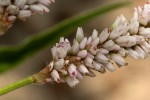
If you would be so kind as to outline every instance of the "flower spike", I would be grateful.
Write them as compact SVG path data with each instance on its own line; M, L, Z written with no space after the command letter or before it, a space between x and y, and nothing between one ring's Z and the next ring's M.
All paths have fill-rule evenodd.
M105 28L102 32L98 32L95 28L91 36L87 37L85 37L83 33L84 33L81 27L77 29L77 34L71 47L69 40L65 41L65 39L61 38L59 42L51 49L53 57L53 62L52 60L53 65L47 67L45 67L49 69L49 73L53 73L49 75L53 80L54 81L58 82L59 80L63 80L71 87L75 87L79 82L79 80L83 79L83 76L89 76L93 77L96 75L91 70L95 70L101 73L105 73L106 71L107 70L111 72L115 71L116 69L114 65L114 62L118 67L127 66L127 63L128 64L125 59L128 55L135 59L145 59L148 55L150 52L150 29L148 25L149 23L150 25L150 20L148 19L150 15L150 3L148 3L143 6L145 7L140 7L136 8L134 13L133 16L129 22L126 19L123 15L119 16L112 26L111 28Z
M31 16L32 15L34 15L36 13L42 14L46 12L49 12L49 10L46 6L50 5L50 4L55 1L53 0L0 0L0 35L3 35L8 29L9 28L11 27L16 20L17 19L24 20Z

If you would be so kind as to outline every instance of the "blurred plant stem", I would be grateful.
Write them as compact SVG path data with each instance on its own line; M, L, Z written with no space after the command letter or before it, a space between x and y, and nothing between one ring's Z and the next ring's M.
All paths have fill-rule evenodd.
M31 75L31 77L28 77L16 82L9 85L3 88L0 88L0 96L1 96L8 93L17 89L31 84L34 83L34 79Z

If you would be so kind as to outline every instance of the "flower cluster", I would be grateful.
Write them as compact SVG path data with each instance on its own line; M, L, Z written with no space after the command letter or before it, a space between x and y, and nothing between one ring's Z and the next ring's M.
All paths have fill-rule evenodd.
M148 27L150 20L150 3L146 3L143 7L139 6L138 8L135 8L135 12L134 12L133 16L129 22L126 19L123 15L117 17L116 21L113 23L112 27L104 29L99 35L98 31L94 30L91 36L87 38L84 35L82 28L78 28L77 33L72 45L69 43L68 39L60 38L60 40L51 50L53 58L53 60L47 67L49 71L49 77L45 79L47 80L45 81L56 81L57 83L62 82L67 82L70 87L72 87L76 86L79 82L79 80L82 80L84 75L87 75L93 77L96 75L91 70L95 70L104 74L106 70L112 71L110 72L115 71L115 68L114 63L119 67L125 66L128 64L125 59L128 55L136 59L143 59L147 57L150 52L150 28L148 28Z
M6 30L12 26L13 22L17 19L24 20L34 14L38 13L43 14L45 12L49 12L49 9L45 6L47 6L53 2L55 1L53 0L0 0L0 35L4 34Z

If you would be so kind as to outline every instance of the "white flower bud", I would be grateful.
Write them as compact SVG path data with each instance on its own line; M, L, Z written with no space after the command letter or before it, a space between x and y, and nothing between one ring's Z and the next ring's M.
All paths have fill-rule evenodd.
M54 68L58 70L61 70L64 66L65 64L64 59L58 59L58 60L54 62Z
M139 14L135 11L133 16L130 21L129 28L130 35L131 34L137 34L139 29L138 15Z
M94 77L96 76L94 72L89 69L89 74L87 74L87 76Z
M135 48L136 53L137 51L138 53L142 59L145 59L147 56L146 52L141 48L141 47L137 46Z
M67 52L64 47L58 46L57 45L56 52L58 57L61 58L65 58L67 56Z
M87 41L87 45L86 43L87 46L91 44L92 40L92 37L89 37Z
M121 16L119 16L115 22L112 27L113 29L110 35L110 39L114 39L120 36L121 35L125 35L129 29L128 23L126 19L122 14Z
M115 62L119 67L124 66L128 65L127 64L127 63L123 58L123 57L118 54L113 53L111 54L111 58L114 62L115 60Z
M59 43L63 42L61 43L65 42L65 41L64 37L61 37L59 41Z
M140 23L141 24L145 26L147 25L149 18L148 19L148 14L140 5L137 9L136 7L135 10L138 14L138 20Z
M23 8L27 1L25 0L15 0L14 3L14 4L20 8Z
M96 58L97 62L102 63L106 63L110 60L103 54L99 53L96 55Z
M114 29L119 26L120 26L121 21L121 17L119 16L118 15L115 21L112 26L113 30Z
M38 4L39 6L40 7L44 10L42 11L48 13L50 11L49 8L48 9L45 5L41 4Z
M10 13L8 14L12 14L15 15L19 13L19 8L18 7L13 5L9 5L7 8L7 11Z
M109 63L104 64L104 68L105 66L106 68L107 69L111 72L115 71L116 69L111 62L107 62Z
M18 15L18 18L22 19L30 17L32 13L30 12L32 11L26 10L21 10Z
M12 22L16 20L16 16L10 16L9 15L8 20Z
M120 17L119 15L113 24L112 27L114 29L119 27L120 26L128 25L126 24L128 23L126 19L123 15L120 15Z
M65 41L64 45L65 43L64 48L67 52L70 51L71 47L71 45L68 39L65 39Z
M145 38L142 36L136 35L134 35L132 36L136 38L136 43L139 44L143 44L141 43L145 42Z
M91 46L89 50L91 54L96 55L96 54L98 50L96 46Z
M99 38L100 41L98 42L101 43L105 42L108 38L110 34L109 30L110 29L106 28L100 33Z
M65 43L66 42L70 43L68 39L65 39Z
M85 58L87 55L87 50L81 50L83 51L79 51L77 55L77 56L81 58Z
M119 17L118 20L117 19L115 25L113 25L114 26L113 28L117 28L118 26L125 24L125 23L128 23L127 20L122 14ZM118 21L118 22L117 22ZM116 27L115 27L116 26Z
M51 77L58 83L60 82L60 77L58 72L54 69L53 70L51 73Z
M85 38L81 41L80 45L80 49L85 49L85 47L87 43L87 38Z
M115 44L113 48L114 51L120 51L121 49L121 47L119 45Z
M71 48L71 52L74 54L77 54L79 50L79 44L77 40L74 40L73 45Z
M29 5L24 5L22 9L25 10L29 9Z
M110 39L115 39L121 35L122 33L119 31L122 29L119 28L117 28L113 30L112 31L110 34Z
M79 42L81 42L83 40L84 36L83 30L80 26L77 30L76 36L76 40Z
M136 43L136 38L132 36L125 35L125 36L118 37L116 40L117 44L121 46L128 47L134 46Z
M123 48L122 47L120 51L118 51L118 52L121 56L126 57L128 53L128 51Z
M65 79L67 83L70 87L74 87L79 83L78 79L77 79L73 77L68 77Z
M94 68L92 64L93 64L93 59L87 56L84 60L85 65L90 68Z
M109 51L103 48L100 48L99 51L101 54L108 54L109 52Z
M102 67L103 65L99 63L95 62L93 62L93 65L97 71L102 71Z
M143 44L146 48L150 49L150 44L146 42L143 43Z
M33 12L43 14L44 10L43 9L40 5L36 4L32 4L31 6L30 4L30 8Z
M113 50L115 45L117 45L111 40L110 40L106 42L105 43L103 46L106 50L111 51Z
M96 39L92 41L91 45L93 46L97 46L98 45L100 40L99 40L98 36L97 38L94 38Z
M149 14L150 8L150 3L148 3L144 5L144 10L148 16L149 20L150 23L150 12Z
M95 40L98 36L98 32L95 28L92 34L92 40Z
M77 67L73 64L72 64L68 67L68 71L71 77L76 77L77 75Z
M143 48L146 53L150 53L150 45L146 42L143 43L139 45L142 47L142 50Z
M77 74L76 78L80 80L83 80L83 76L77 69Z
M127 49L129 52L129 56L134 57L132 58L137 59L141 58L139 53L138 52L133 50L134 49L129 48Z
M57 50L55 46L51 49L51 50L53 58L54 59L58 59Z
M147 53L150 53L150 49L146 47L142 44L140 44L141 48Z
M148 28L140 27L139 32L139 34L145 37L146 38L150 38L150 28Z
M92 59L94 59L94 55L88 52L87 57L88 57Z
M85 74L89 74L89 72L85 65L81 64L78 68L78 69L81 73L85 75Z

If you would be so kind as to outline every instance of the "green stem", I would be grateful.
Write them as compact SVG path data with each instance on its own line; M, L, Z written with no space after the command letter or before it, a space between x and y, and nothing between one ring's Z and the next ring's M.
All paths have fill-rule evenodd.
M8 93L17 89L31 84L34 83L34 80L32 76L25 78L21 80L9 85L2 88L0 88L0 96L1 96Z

